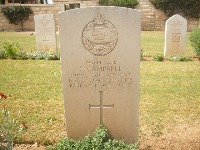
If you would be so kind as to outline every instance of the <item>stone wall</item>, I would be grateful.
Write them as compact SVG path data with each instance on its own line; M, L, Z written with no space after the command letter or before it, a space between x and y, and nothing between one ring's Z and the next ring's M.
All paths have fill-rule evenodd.
M75 4L80 4L80 8L83 8L89 6L97 6L98 4L98 0L92 0L88 1L86 0L82 1L76 0L53 0L55 6L60 8L61 11L64 11L64 5Z
M54 14L56 17L56 22L58 22L57 15L58 17L58 11L59 13L60 9L59 7L55 7L55 5L51 4L29 4L27 5L26 3L26 6L31 6L32 10L33 10L33 14L30 15L29 20L24 22L24 31L34 31L35 29L34 19L34 15L41 14ZM7 19L7 18L4 17L2 13L1 12L0 14L0 31L21 31L20 23L19 25L10 24ZM0 13L2 7L6 7L4 5L0 5Z
M142 22L142 30L163 31L165 28L165 22L168 18L162 11L155 9L155 7L148 1L150 0L139 0L139 4L140 3L137 7L141 12ZM188 31L190 31L196 27L198 27L200 24L200 20L198 19L190 19L186 18L188 21Z
M164 30L165 24L165 20L167 20L167 19L166 15L162 12L158 10L155 9L153 5L152 6L150 2L148 1L150 0L140 0L139 4L140 3L137 7L141 12L142 24L142 30L149 30L147 31L156 30Z
M54 0L54 4L29 4L25 6L31 6L32 9L34 13L31 15L29 20L24 23L24 30L27 31L34 31L34 15L39 14L43 14L47 13L50 14L54 14L56 17L56 24L58 29L58 17L57 17L59 12L64 11L65 7L63 6L69 4L79 3L81 8L89 6L94 6L98 5L98 0L85 1L73 0ZM148 1L150 0L139 0L139 4L136 9L137 9L141 12L142 24L142 30L154 31L163 31L165 27L165 22L168 18L164 13L159 10L156 10L153 5ZM20 31L20 25L17 25L9 24L7 20L3 15L4 14L0 13L0 32L1 30L8 31ZM188 31L190 31L194 28L199 26L200 24L200 20L198 19L189 19L185 18L188 20ZM1 7L6 7L3 5L0 6L0 10L1 12Z

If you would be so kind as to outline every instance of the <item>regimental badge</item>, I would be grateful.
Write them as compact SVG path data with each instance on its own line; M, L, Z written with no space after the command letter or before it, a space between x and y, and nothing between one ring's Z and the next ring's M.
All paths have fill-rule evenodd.
M94 20L88 23L83 30L82 35L82 42L86 50L87 50L92 54L98 56L104 56L108 54L113 51L117 44L118 40L118 34L117 30L114 25L110 22L106 20L105 21L105 16L102 14L98 14L96 18L94 18Z

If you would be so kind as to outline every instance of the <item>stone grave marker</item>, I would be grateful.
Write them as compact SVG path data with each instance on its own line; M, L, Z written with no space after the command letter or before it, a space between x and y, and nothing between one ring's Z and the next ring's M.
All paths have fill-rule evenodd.
M137 141L138 135L139 109L139 96L140 92L139 88L140 84L140 50L141 28L140 13L136 10L128 8L112 7L90 7L71 10L59 14L59 26L61 53L61 60L62 76L65 111L67 134L69 138L78 139L92 133L102 122L114 138L123 139L127 142Z
M57 51L56 33L55 24L55 18L53 14L38 14L40 15L35 15L34 18L35 25L36 39L37 50L40 51L48 51L50 50Z
M181 16L177 14L171 17L166 21L165 32L165 42L164 53L164 57L166 57L168 55L175 55L184 54L186 49L186 42L187 24L187 20L185 19Z

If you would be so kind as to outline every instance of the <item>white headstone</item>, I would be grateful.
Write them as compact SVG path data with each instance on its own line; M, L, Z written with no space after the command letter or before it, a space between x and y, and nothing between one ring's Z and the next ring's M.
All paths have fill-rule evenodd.
M186 49L186 42L187 24L187 20L185 19L181 16L177 14L171 17L166 21L165 32L165 42L164 53L164 57L166 57L168 55L173 55L184 54Z
M39 14L34 16L35 25L36 39L37 50L40 51L48 51L50 50L57 51L56 36L55 22L55 18L53 14Z
M139 96L140 92L139 88L140 84L140 50L141 28L140 13L136 10L128 8L112 7L91 7L79 9L71 10L64 12L59 15L59 26L61 53L62 78L63 84L63 90L65 105L65 113L68 138L78 139L90 134L102 123L103 123L110 133L117 139L123 139L127 142L137 141L138 135L139 109Z

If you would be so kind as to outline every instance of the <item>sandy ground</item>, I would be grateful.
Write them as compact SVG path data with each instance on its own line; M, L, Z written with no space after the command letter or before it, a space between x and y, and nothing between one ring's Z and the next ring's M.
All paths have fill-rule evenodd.
M200 150L200 124L198 124L194 126L181 125L183 126L177 126L174 133L170 133L163 135L159 137L145 137L141 139L140 144L140 150Z
M144 136L140 137L140 141L139 148L141 150L200 150L200 125L198 122L196 125L196 123L191 126L185 125L178 125L172 130L175 132L171 133L164 134L158 137L154 136ZM14 150L43 150L46 148L43 146L41 146L36 143L32 145L20 144L22 145L15 145Z
M192 126L190 125L183 125L177 126L172 130L175 132L171 133L172 132L164 134L158 137L152 136L144 136L140 137L139 149L142 150L200 150L200 124L193 124ZM24 144L16 145L14 146L14 150L45 150L45 147L37 144L38 143L36 143L32 145L28 144ZM36 33L33 32L24 32L21 34L27 34L31 35ZM152 58L145 57L146 62L147 61L152 60Z

